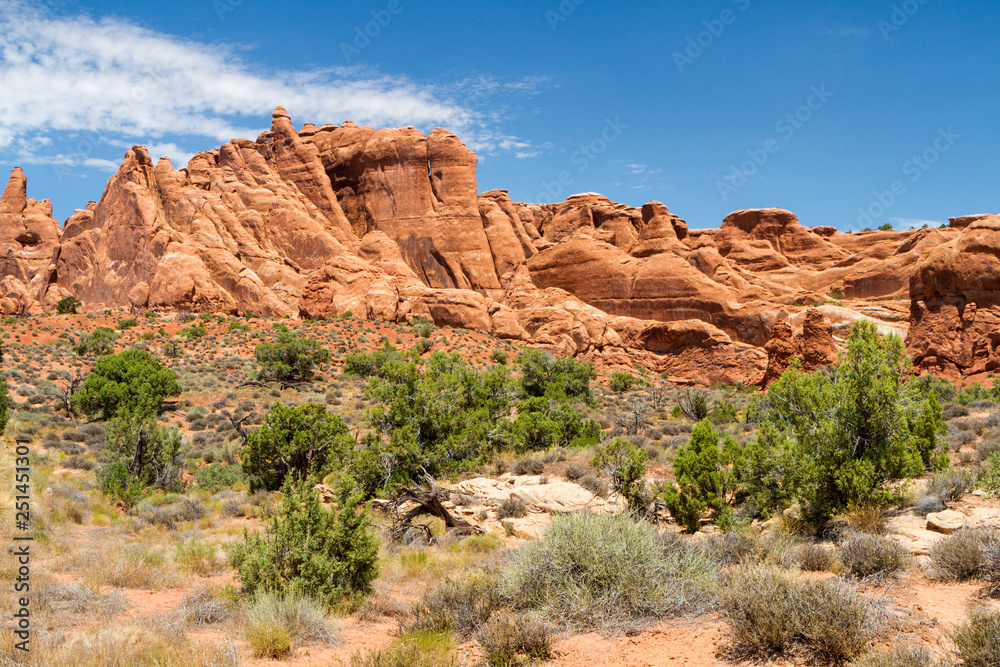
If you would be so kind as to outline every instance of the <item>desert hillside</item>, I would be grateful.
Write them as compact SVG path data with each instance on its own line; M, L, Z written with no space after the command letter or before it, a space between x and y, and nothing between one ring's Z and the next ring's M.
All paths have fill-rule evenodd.
M29 470L30 524L15 522L13 486L2 502L5 533L30 537L31 654L19 651L10 621L0 652L5 665L344 665L359 666L586 665L598 660L623 665L732 665L760 659L786 664L921 665L994 650L1000 576L1000 420L996 392L973 384L959 391L947 381L910 377L902 344L871 325L854 325L839 359L830 347L804 345L786 323L783 354L824 366L808 374L793 360L765 393L744 386L686 387L640 367L553 357L487 334L418 319L406 324L340 316L318 321L212 314L107 311L9 318L4 322L3 355L8 389L3 474ZM15 610L19 564L5 560L3 605ZM809 339L836 342L813 309L801 324ZM844 446L869 429L875 459ZM853 423L850 411L871 401L888 410ZM843 473L876 464L876 478Z

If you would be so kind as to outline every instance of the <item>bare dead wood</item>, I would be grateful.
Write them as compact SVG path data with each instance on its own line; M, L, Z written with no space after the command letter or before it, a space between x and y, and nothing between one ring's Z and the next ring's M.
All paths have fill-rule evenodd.
M238 385L236 390L246 387L257 387L267 389L273 386L283 391L287 389L293 389L297 391L301 391L303 386L311 388L313 386L312 381L281 381L277 380L267 381L248 380Z
M72 417L76 416L72 401L72 397L76 392L84 380L79 373L74 377L67 381L67 384L58 385L57 391L52 394L57 400L61 404L61 408Z
M449 492L435 483L430 477L425 475L430 489L402 487L389 505L389 510L395 516L390 530L394 540L401 540L407 531L412 528L425 531L429 542L433 541L429 527L422 524L414 524L413 520L419 516L428 515L441 519L448 529L447 534L454 536L480 535L484 532L481 527L470 523L460 516L453 515L443 504L449 497ZM404 513L403 507L412 503L416 505Z
M243 426L244 422L252 417L252 414L247 414L236 420L233 415L226 413L229 420L241 438L243 447L247 446L248 434Z

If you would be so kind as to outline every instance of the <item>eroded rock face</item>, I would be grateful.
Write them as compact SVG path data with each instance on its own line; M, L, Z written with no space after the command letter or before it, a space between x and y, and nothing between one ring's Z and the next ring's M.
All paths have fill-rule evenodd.
M770 339L764 347L768 355L768 365L761 383L764 388L779 378L789 366L793 357L800 359L802 371L810 372L832 364L836 361L837 349L831 329L822 311L811 307L806 311L800 334L796 335L788 321L782 320L776 322L772 330Z
M401 322L420 317L593 360L643 366L682 382L767 383L777 377L794 355L810 370L833 362L846 326L861 316L876 319L881 331L904 333L921 369L958 375L1000 368L1000 218L968 215L944 229L843 234L830 227L806 227L788 210L764 209L733 212L718 229L692 229L659 201L634 208L590 192L551 205L516 202L502 189L477 195L476 156L454 134L439 128L426 135L413 128L377 129L351 124L295 127L286 111L278 107L270 129L255 140L237 139L197 155L179 170L167 158L155 162L143 146L130 149L100 199L75 212L60 230L47 201L29 200L24 172L15 168L0 199L0 314L51 312L59 298L73 294L90 310L108 308L190 310L325 317L351 311L358 317ZM841 304L840 297L881 300L877 303ZM892 300L912 298L910 314Z
M956 238L937 247L920 263L910 281L911 323L907 346L916 366L920 369L951 377L992 371L1000 367L998 348L1000 344L1000 216L988 216L974 221Z
M322 128L304 140L316 149L333 190L358 237L378 229L396 242L405 261L428 287L468 289L484 292L500 290L500 286L487 233L482 224L476 188L476 156L452 133L438 129L425 136L415 129L377 130L346 123L339 128Z
M27 198L27 180L21 168L14 168L0 198L0 278L2 282L0 289L0 313L7 315L18 315L42 311L40 303L45 301L51 284L59 251L60 237L60 226L52 217L51 201L38 201Z
M725 218L717 240L722 254L727 257L735 250L741 257L744 243L756 249L757 253L751 255L759 265L763 257L774 257L768 252L768 246L775 253L793 264L824 268L846 257L847 253L834 245L823 235L801 225L794 214L781 208L736 211ZM777 266L781 260L772 259Z

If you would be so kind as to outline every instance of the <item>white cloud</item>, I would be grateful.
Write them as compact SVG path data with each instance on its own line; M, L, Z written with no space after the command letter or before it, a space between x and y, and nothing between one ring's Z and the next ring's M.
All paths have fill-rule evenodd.
M155 140L170 136L199 147L207 139L220 143L236 137L255 138L275 106L284 106L296 122L339 123L345 120L376 126L446 127L460 134L473 149L513 151L530 147L530 143L498 131L496 118L448 98L455 91L353 68L331 68L302 71L266 71L241 59L233 47L206 44L158 33L121 20L50 16L32 9L24 0L0 0L0 116L6 120L0 131L0 148L18 147L26 157L35 156L34 150L16 143L59 132L89 132L101 134L107 144L114 139ZM528 79L507 83L483 76L464 86L475 90L481 104L488 96L521 95L537 88L542 80ZM192 153L164 140L157 151L177 160Z
M19 164L48 165L70 168L82 167L91 168L110 173L116 172L121 161L116 161L93 157L88 157L77 154L65 154L61 153L50 155L36 155L28 153L22 153L17 156Z

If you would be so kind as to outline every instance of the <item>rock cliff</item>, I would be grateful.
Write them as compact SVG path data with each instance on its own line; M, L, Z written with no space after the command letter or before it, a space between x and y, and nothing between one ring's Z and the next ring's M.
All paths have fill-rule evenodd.
M646 367L682 381L768 383L797 355L808 369L831 363L846 326L857 317L875 318L885 330L905 334L919 369L957 376L1000 368L1000 216L953 218L950 228L841 235L832 227L806 227L791 212L777 208L735 211L716 229L694 229L658 201L634 208L590 192L553 204L516 203L504 189L477 193L476 155L447 130L377 129L351 124L295 127L286 111L278 107L269 130L253 140L238 139L195 156L181 169L137 146L129 150L98 201L78 210L60 228L47 201L28 199L25 173L15 168L0 198L0 314L19 315L51 311L63 296L76 296L86 309L217 311L321 318L351 311L357 316L398 322L425 316L437 324L476 329L557 352Z

